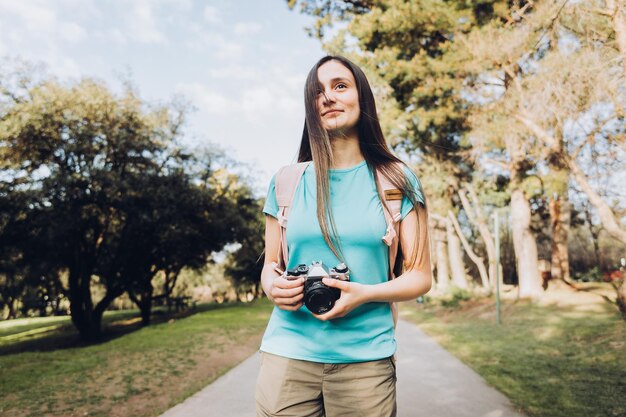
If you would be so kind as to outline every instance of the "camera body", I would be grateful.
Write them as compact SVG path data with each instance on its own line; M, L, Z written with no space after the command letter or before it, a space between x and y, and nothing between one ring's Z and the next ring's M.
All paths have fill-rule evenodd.
M322 314L332 309L336 301L340 296L340 291L339 289L326 286L321 280L325 277L345 281L349 281L349 269L343 262L332 268L328 269L322 261L314 261L308 266L305 264L301 264L296 267L285 272L285 278L290 279L304 278L304 304L313 314Z

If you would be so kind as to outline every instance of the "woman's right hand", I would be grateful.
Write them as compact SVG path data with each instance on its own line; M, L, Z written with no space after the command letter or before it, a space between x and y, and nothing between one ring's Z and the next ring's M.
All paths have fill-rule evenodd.
M270 296L276 306L282 310L295 311L301 307L304 293L304 278L298 278L293 280L289 280L282 276L278 276L272 282L272 286L270 290Z

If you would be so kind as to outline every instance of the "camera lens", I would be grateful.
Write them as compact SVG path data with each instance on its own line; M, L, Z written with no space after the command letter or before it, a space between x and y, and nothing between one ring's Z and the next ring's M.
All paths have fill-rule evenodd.
M314 314L322 314L332 309L334 305L336 299L333 293L329 288L320 286L307 292L305 303L306 307Z

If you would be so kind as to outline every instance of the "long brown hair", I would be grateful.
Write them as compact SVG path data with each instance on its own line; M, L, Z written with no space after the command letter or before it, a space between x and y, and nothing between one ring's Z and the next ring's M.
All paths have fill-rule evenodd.
M329 135L322 125L318 103L318 94L324 90L317 76L318 68L330 60L337 61L350 70L354 77L359 98L360 114L357 126L360 150L378 185L378 171L389 179L392 184L405 195L417 210L418 204L414 189L403 171L404 163L391 152L386 142L378 119L374 96L366 76L360 68L344 56L324 56L313 66L306 79L304 95L305 103L305 122L297 162L314 161L317 197L317 216L324 239L337 258L344 261L340 243L329 202L330 198L329 170L332 165L332 149ZM415 249L411 256L411 267L414 267L417 258L419 233L416 231ZM399 249L394 269L398 275L402 267L402 253ZM384 198L380 201L387 208Z

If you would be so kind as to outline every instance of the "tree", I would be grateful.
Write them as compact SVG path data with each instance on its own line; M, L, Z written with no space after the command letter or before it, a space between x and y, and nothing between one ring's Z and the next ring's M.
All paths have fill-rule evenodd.
M262 291L260 279L261 273L263 266L264 234L265 220L262 211L262 206L260 201L252 201L245 197L248 201L243 201L238 205L240 214L246 226L242 230L242 235L238 240L240 245L238 249L229 253L225 261L225 273L232 281L236 289L242 289L246 291L250 291L255 298L262 295Z
M241 226L233 201L220 192L215 160L200 160L177 145L187 107L178 103L157 107L145 105L130 87L120 96L113 95L102 83L87 79L67 86L52 78L34 81L25 74L10 74L0 80L0 159L5 174L2 179L2 208L14 207L1 213L0 242L8 247L19 230L27 230L11 253L21 256L30 270L41 271L48 265L47 280L57 279L62 271L67 270L68 287L63 289L70 301L72 320L84 340L95 340L100 336L102 315L110 302L126 291L140 307L144 324L148 324L153 297L152 279L158 271L164 271L175 285L175 277L182 268L202 266L213 251L234 240ZM105 287L105 293L100 300L93 300L91 288L95 280Z
M309 33L323 40L326 51L341 53L348 56L366 70L383 93L378 96L377 103L383 103L381 117L385 134L396 151L409 155L427 190L431 213L439 215L442 220L434 223L447 230L434 235L438 243L435 247L439 286L446 286L448 271L452 272L452 279L458 286L467 287L460 240L447 218L448 212L458 213L461 209L456 194L463 182L470 182L474 166L466 134L470 126L467 122L471 107L462 95L467 73L464 63L464 57L454 45L456 37L488 22L492 17L503 17L502 6L507 2L448 2L437 0L390 1L288 1L289 7L300 5L301 12L316 16L316 21ZM342 25L333 37L327 36L326 29L338 23Z
M392 112L396 130L389 128L394 146L412 157L424 179L432 178L433 184L424 188L440 193L431 209L445 218L449 209L458 214L459 208L454 199L462 184L489 173L506 174L509 186L512 230L521 296L532 296L540 294L542 284L537 262L538 253L531 203L548 200L550 206L553 274L567 280L569 268L567 246L570 212L569 198L570 178L575 180L597 209L605 229L623 242L623 227L610 202L598 194L589 173L598 167L611 166L623 173L624 103L624 24L623 1L615 0L583 2L529 1L447 2L432 0L393 1L349 1L333 2L319 1L289 1L290 8L299 5L302 11L317 17L312 33L324 41L327 51L347 54L390 88L387 94L399 111ZM454 244L452 258L459 258L454 237L446 245ZM582 126L583 135L572 129L572 124ZM335 35L329 35L327 29L338 24Z

